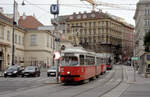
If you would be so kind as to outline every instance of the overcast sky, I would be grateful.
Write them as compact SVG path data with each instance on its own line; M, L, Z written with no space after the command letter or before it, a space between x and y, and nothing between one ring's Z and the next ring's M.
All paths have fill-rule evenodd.
M50 25L50 19L53 18L53 15L50 14L50 5L56 3L57 0L25 0L26 5L24 6L21 5L21 4L23 0L16 0L19 4L19 11L21 16L25 11L26 15L32 15L34 14L38 20L42 22L45 25ZM106 12L111 14L117 16L124 18L126 21L127 22L134 25L134 21L133 18L135 11L136 10L132 10L136 8L136 3L140 0L94 0L97 2L102 2L116 4L118 5L114 6L115 7L98 6L98 8L102 9L103 12ZM60 15L69 15L73 13L74 12L78 13L80 10L80 12L84 12L85 11L90 12L92 8L87 2L78 0L59 0L60 6ZM3 7L4 9L4 13L12 13L13 9L13 0L0 0L0 7ZM116 7L120 7L121 8L116 8ZM96 10L98 10L97 8Z

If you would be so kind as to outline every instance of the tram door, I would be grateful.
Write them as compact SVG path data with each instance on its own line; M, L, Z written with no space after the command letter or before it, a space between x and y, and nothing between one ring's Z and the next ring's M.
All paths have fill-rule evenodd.
M0 72L2 69L2 61L3 57L2 59L3 55L2 57L2 52L0 52Z

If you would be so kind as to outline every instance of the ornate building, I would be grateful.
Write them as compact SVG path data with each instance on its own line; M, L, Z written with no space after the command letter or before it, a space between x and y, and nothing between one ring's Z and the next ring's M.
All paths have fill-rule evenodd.
M136 41L135 39L136 44L135 55L139 57L139 59L141 55L144 54L145 50L144 52L144 44L143 40L144 40L145 33L150 32L150 1L148 0L139 0L139 2L137 4L135 15L134 14L135 23L136 27L135 25Z
M136 35L135 44L136 42L135 47L135 56L139 57L138 66L136 67L139 67L139 73L143 72L144 68L143 70L144 66L143 68L144 65L143 64L145 63L141 63L141 59L142 61L141 57L145 52L144 41L144 37L146 33L150 32L150 0L139 0L139 1L136 6L136 11L134 16L135 22L135 31Z
M81 13L74 13L71 15L66 16L66 20L65 25L66 29L65 33L69 41L71 39L75 46L76 45L82 45L84 48L92 50L99 53L113 53L118 59L119 55L122 55L122 52L127 52L123 55L127 55L132 52L133 52L133 33L134 27L122 21L121 18L104 13L100 11L97 12L93 11L90 13L85 13L87 12Z

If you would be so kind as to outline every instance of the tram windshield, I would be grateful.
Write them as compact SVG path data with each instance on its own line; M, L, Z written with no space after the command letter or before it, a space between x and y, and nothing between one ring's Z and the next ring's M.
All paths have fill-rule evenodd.
M78 65L78 58L75 56L64 56L63 58L62 56L61 65L64 66L74 66Z

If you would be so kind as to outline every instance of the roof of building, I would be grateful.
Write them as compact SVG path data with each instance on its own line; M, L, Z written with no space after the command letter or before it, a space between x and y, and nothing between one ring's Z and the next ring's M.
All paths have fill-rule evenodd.
M30 29L35 29L39 27L39 26L43 26L43 24L37 20L34 16L24 16L26 17L22 16L21 16L19 20L19 25L25 28Z
M6 16L2 13L0 11L0 19L4 21L5 22L12 24L12 19Z
M67 21L74 21L87 20L91 20L89 19L93 20L94 18L94 20L104 18L109 18L109 15L106 14L101 11L96 11L98 12L95 11L91 11L93 12L87 13L88 12L80 13L82 12L76 13L71 14L73 15L67 16Z

